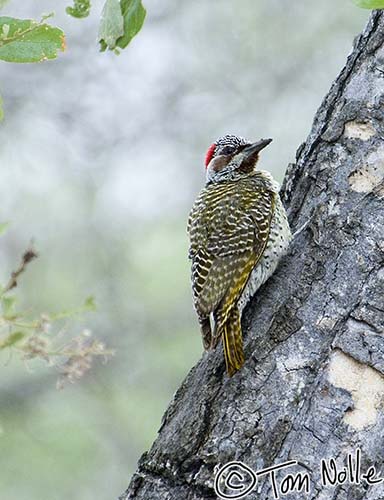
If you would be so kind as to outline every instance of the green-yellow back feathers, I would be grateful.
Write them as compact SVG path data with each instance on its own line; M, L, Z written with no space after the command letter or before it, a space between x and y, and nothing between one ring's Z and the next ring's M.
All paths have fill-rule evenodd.
M211 146L206 156L207 176L207 185L200 193L194 204L189 217L188 228L190 239L190 247L189 256L192 261L192 284L194 303L201 329L205 349L214 349L222 338L227 371L230 377L244 364L244 358L241 325L241 311L251 295L273 271L277 264L277 260L266 254L267 247L275 247L271 242L271 231L277 218L279 224L284 226L279 233L283 235L283 246L277 249L278 257L284 253L289 241L290 233L284 210L279 199L276 184L267 172L255 172L259 151L272 140L263 140L253 144L237 136L224 136ZM256 284L252 278L253 273L261 264L262 268L255 274ZM283 210L283 214L276 217L276 209Z

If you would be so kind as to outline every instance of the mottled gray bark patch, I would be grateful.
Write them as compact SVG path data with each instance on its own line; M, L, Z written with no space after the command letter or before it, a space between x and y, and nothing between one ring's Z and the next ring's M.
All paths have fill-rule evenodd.
M320 459L333 456L340 465L344 464L346 454L360 447L362 454L362 468L374 465L380 470L384 456L382 396L384 313L384 134L384 14L374 11L365 30L355 41L354 49L315 117L313 127L306 141L299 149L296 164L289 165L282 191L293 231L297 232L288 254L267 284L262 287L245 312L243 323L244 329L246 364L233 378L227 379L221 350L203 355L181 386L164 416L159 435L149 452L144 454L129 487L120 499L153 499L198 500L216 498L213 489L214 467L232 460L241 460L255 470L291 459L299 460L298 469L308 471L313 482L310 495L290 494L286 499L348 500L384 498L384 484L372 486L345 484L331 488L322 487L319 474ZM269 481L260 480L257 490L246 498L265 500L273 498ZM365 394L362 386L357 383L359 371L366 384L374 379L374 395ZM364 411L364 404L371 412L362 422L350 417ZM353 373L355 385L343 376L343 365Z

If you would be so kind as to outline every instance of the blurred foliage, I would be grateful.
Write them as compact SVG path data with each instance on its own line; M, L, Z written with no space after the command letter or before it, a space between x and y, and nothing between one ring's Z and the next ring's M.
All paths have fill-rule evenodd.
M94 358L101 356L105 362L114 352L106 349L104 343L92 338L90 330L85 330L80 334L69 340L65 338L66 328L62 321L71 319L80 314L97 310L93 297L88 297L82 306L73 310L50 314L41 314L38 318L32 317L26 312L16 309L17 297L9 294L18 286L19 278L25 271L30 262L37 258L36 252L31 246L23 255L20 263L16 270L12 272L7 284L0 287L0 302L1 306L0 321L0 351L7 349L20 355L23 361L38 359L45 361L50 367L54 367L60 374L57 386L61 388L66 381L74 382L83 376L91 367ZM4 233L7 225L3 223L0 227L0 234Z
M352 0L356 5L362 8L371 9L377 9L384 8L384 0Z

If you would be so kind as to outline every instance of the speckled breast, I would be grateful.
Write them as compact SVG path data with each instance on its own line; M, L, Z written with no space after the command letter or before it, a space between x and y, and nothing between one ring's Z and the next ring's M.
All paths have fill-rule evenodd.
M249 301L259 288L274 272L281 258L286 252L292 237L285 210L282 204L278 191L278 185L274 181L273 190L275 193L275 209L272 217L269 238L263 255L251 273L246 285L238 302L238 307L241 312Z

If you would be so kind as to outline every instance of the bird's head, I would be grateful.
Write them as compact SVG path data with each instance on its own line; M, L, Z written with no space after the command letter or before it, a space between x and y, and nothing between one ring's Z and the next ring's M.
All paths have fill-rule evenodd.
M241 137L233 135L225 135L216 140L208 149L205 160L207 182L219 182L225 180L236 179L241 176L254 171L258 160L260 151L270 143L273 139L262 139L253 143Z

